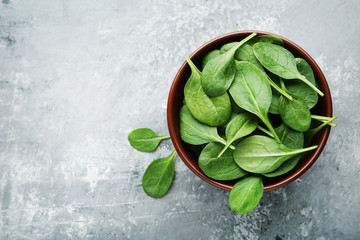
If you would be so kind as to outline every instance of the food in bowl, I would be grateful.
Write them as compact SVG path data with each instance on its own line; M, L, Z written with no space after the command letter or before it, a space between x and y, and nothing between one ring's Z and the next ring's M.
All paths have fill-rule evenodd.
M198 165L202 172L210 179L224 181L235 180L236 184L232 188L229 197L229 204L231 209L240 214L248 212L255 208L260 200L264 190L263 179L268 178L278 177L291 171L298 163L306 152L315 150L318 146L314 145L310 146L312 137L325 126L332 125L335 118L323 116L313 115L310 110L316 106L319 97L325 96L319 88L310 65L304 58L295 58L291 52L285 48L282 39L269 35L256 36L255 32L240 41L227 43L220 47L207 53L202 60L202 71L186 56L185 58L191 70L191 74L184 87L184 104L179 113L180 133L181 138L198 156ZM315 121L323 122L319 127L311 128Z

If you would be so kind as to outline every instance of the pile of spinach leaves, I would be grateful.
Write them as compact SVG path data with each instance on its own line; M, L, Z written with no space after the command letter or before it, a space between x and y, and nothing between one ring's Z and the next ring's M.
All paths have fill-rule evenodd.
M180 131L181 137L197 155L200 169L210 178L221 181L237 180L229 195L229 207L238 214L248 213L257 206L263 194L263 178L272 178L285 174L294 169L306 152L314 150L317 146L310 146L312 137L326 126L337 126L332 122L336 118L315 115L311 114L311 109L315 107L318 101L318 95L324 95L319 88L310 64L304 59L295 57L285 48L282 39L268 35L257 36L253 33L239 42L231 42L207 53L202 62L201 72L188 56L184 56L191 70L191 74L184 88L184 105L180 111ZM168 157L155 160L146 170L142 182L144 191L150 196L156 198L163 196L171 186L174 174L174 150ZM134 148L141 151L153 151L162 140L168 138L168 134L160 136L148 128L133 130L128 138Z

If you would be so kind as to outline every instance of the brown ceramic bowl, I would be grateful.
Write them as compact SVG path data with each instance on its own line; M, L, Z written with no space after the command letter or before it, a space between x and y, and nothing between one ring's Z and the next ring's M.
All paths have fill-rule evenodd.
M183 104L184 92L183 94L184 86L191 73L190 67L184 62L176 75L170 90L167 108L167 116L168 126L171 138L177 152L185 164L198 176L205 181L221 189L230 191L237 181L222 181L214 180L206 176L201 170L198 165L198 159L194 152L191 151L186 143L181 140L179 126L179 112ZM332 101L328 84L320 68L311 56L303 49L291 41L281 36L267 32L255 31L238 31L219 36L203 45L190 55L191 60L201 69L201 62L206 53L214 49L218 49L223 45L230 42L241 40L253 32L257 32L258 35L272 35L281 38L284 42L284 47L290 51L296 57L304 58L311 66L320 90L324 93L324 97L319 96L319 100L316 106L311 110L312 114L327 116L332 117ZM327 126L318 133L312 140L312 145L318 145L317 149L308 153L298 164L293 170L286 174L275 178L264 178L264 191L270 191L284 186L290 183L299 177L311 167L320 155L323 150L328 138L331 128Z

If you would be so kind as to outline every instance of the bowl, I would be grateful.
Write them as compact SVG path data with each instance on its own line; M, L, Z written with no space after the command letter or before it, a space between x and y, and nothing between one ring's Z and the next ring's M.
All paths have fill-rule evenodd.
M169 132L174 146L178 154L188 168L192 171L199 177L210 184L224 190L230 191L237 180L229 181L220 181L212 179L206 176L198 166L198 159L195 153L191 151L186 143L182 141L180 136L179 115L179 111L183 105L184 91L184 87L191 73L190 67L184 62L177 73L170 89L167 107L167 120ZM311 56L303 49L293 42L283 37L276 34L260 31L252 31L237 31L222 35L211 40L200 47L189 56L189 57L200 70L203 57L212 50L218 49L224 44L235 41L239 41L254 32L260 35L272 35L281 38L284 42L284 47L290 51L296 57L304 58L311 66L314 72L315 77L320 89L325 95L319 98L317 105L311 110L312 114L327 116L332 118L332 101L329 87L325 77L320 68ZM318 158L323 150L328 138L330 131L330 126L326 126L318 133L314 137L312 141L312 145L318 145L317 149L306 154L293 170L281 176L274 178L264 178L264 191L271 191L284 186L294 181L307 171L314 163Z

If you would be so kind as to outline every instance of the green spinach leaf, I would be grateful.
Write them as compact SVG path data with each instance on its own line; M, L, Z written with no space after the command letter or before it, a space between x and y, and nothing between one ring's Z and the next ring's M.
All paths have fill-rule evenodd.
M261 177L257 176L250 176L243 179L236 183L230 192L229 199L229 205L231 209L235 212L239 214L243 214L249 212L255 208L259 202L262 197L264 188L263 183Z
M208 97L202 88L201 83L201 73L191 60L185 55L185 58L189 65L192 71L191 75L186 84L184 88L184 96L186 104L194 117L201 122L211 126L220 126L224 124L229 120L231 113L231 104L229 96L227 92L217 97Z
M182 140L190 144L199 145L211 142L219 142L225 145L226 141L219 136L216 127L212 127L204 124L195 119L186 105L184 105L180 111L180 133Z
M315 77L312 69L310 65L305 59L301 58L295 58L296 64L296 66L300 74L302 75L309 81L314 85L317 87L318 85L315 79Z
M293 129L297 131L303 132L307 131L310 127L311 123L311 114L307 104L306 103L303 99L295 95L293 95L293 101L290 101L282 96L280 96L279 101L278 108L281 118L284 122L287 125Z
M213 50L206 54L202 61L202 69L204 69L205 65L212 59L220 55L221 54L219 49L214 49L216 50Z
M236 71L234 56L235 53L238 48L247 41L256 35L256 33L253 33L238 43L234 46L228 51L212 59L206 64L202 74L202 86L205 93L210 96L214 97L219 96L225 93L228 89L232 83L235 75Z
M255 55L259 61L266 69L275 74L285 79L298 79L302 81L310 87L315 91L321 96L325 95L321 91L302 75L299 72L296 65L296 61L294 57L288 50L283 47L274 44L259 42L254 45L253 48Z
M207 176L216 180L230 180L237 179L246 175L247 173L240 168L233 160L233 150L229 149L226 150L221 157L217 157L223 147L223 145L219 143L209 143L203 150L200 155L198 161L200 169L204 172Z
M221 152L220 152L218 156L219 158L234 141L251 133L256 129L258 124L255 116L249 113L243 113L239 114L235 117L227 124L225 133L227 142L225 146Z
M165 139L170 138L170 135L158 135L152 130L148 128L140 128L133 130L128 136L128 140L133 148L140 151L144 151L146 152L155 150L161 141L161 140Z
M268 173L273 171L279 167L284 162L292 157L305 152L310 151L317 148L317 146L310 147L301 149L291 149L282 144L280 144L273 139L265 136L253 135L246 138L237 145L234 154L234 160L243 170L254 173Z
M143 176L142 183L143 188L146 194L154 198L159 198L167 193L172 183L174 175L174 164L173 160L176 152L175 149L168 157L155 160L149 165L145 172Z
M232 85L229 90L230 93L235 102L243 109L254 114L260 118L261 120L268 128L274 136L277 141L280 142L272 126L268 117L268 112L271 102L272 94L270 86L267 81L267 77L265 73L252 64L248 62L236 62L236 66L237 72L234 80Z

